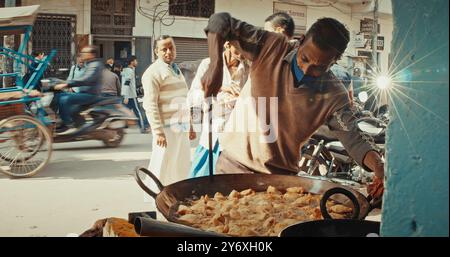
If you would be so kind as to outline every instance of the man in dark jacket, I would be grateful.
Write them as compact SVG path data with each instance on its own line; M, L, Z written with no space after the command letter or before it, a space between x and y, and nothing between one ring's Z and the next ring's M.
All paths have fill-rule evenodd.
M106 66L103 70L102 76L103 76L101 92L102 97L119 97L121 94L121 85L119 77Z
M80 88L79 93L75 94L62 94L59 101L59 110L65 131L58 134L60 135L71 134L77 131L76 126L75 122L79 117L78 115L82 105L87 105L95 102L98 96L101 92L102 74L105 65L97 58L98 49L94 46L87 46L80 51L80 56L85 63L86 69L84 75L79 78L67 81L67 84L60 84L55 86L55 90L61 90L68 87L71 88L76 87Z

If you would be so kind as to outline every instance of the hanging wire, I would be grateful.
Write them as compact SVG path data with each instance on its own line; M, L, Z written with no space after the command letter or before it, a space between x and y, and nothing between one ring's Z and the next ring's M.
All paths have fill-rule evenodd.
M151 20L152 22L152 38L155 38L155 26L156 22L159 22L160 26L164 25L165 26L170 26L174 24L175 22L175 16L169 15L169 2L167 1L163 1L153 5L151 8L146 8L142 6L141 1L143 0L139 0L138 3L138 7L137 9L140 14L145 17Z

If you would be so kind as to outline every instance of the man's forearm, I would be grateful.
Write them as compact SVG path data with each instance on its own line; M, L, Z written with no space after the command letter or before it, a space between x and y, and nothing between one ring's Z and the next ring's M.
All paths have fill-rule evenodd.
M375 176L381 179L384 177L384 163L379 153L375 151L369 151L365 156L364 161L364 165L366 165L369 169L375 173Z
M202 83L203 89L205 93L205 97L210 97L208 96L216 95L220 89L222 83L223 73L223 58L222 54L224 46L225 40L220 34L209 32L208 35L208 50L210 58L210 62L209 67L207 71L202 78Z

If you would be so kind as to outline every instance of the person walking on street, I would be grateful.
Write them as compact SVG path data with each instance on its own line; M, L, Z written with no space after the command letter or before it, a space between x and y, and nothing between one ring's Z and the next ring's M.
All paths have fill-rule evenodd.
M110 70L106 65L105 67L102 74L102 85L101 96L106 97L116 97L121 96L121 86L120 81L117 75L111 71Z
M117 75L119 79L119 82L122 83L122 78L121 74L123 69L123 66L119 63L116 62L114 65L113 69L111 71Z
M113 71L115 64L115 62L113 58L111 57L107 59L105 65L110 71Z
M149 129L149 125L144 118L143 113L141 112L137 98L136 85L136 80L135 69L138 64L137 58L132 55L128 61L128 66L122 70L121 77L122 75L122 85L121 94L123 98L124 103L128 108L132 109L138 119L138 124L142 133L148 133Z

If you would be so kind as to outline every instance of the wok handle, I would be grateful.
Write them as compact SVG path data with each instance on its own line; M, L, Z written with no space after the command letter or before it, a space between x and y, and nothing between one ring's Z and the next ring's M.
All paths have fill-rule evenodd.
M154 192L149 188L148 188L142 180L140 176L140 172L141 172L149 176L155 183L160 191L161 191L165 188L164 187L160 181L152 172L145 168L141 167L136 167L135 174L135 178L139 186L148 194L155 199L156 199L157 195L158 194Z
M328 212L326 205L328 199L333 195L338 194L342 194L349 198L351 201L354 207L353 209L353 213L351 219L356 220L360 219L359 218L360 212L360 205L357 199L353 193L343 188L339 187L335 187L328 190L324 193L320 201L320 208L322 215L325 219L332 219L332 218Z

